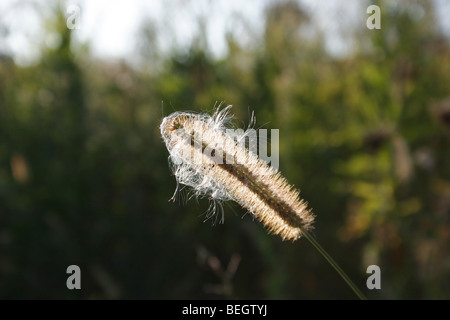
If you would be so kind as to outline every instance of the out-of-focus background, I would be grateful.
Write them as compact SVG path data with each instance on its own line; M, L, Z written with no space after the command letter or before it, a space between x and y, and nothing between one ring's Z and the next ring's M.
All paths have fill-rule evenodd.
M352 291L306 240L283 242L278 236L268 235L264 227L232 202L224 205L225 223L213 226L202 215L210 205L207 199L177 203L168 202L177 186L168 166L168 153L159 134L160 119L176 110L212 111L219 101L232 104L237 126L247 127L251 110L256 112L257 127L280 129L280 171L299 189L316 214L314 235L356 283L372 299L450 299L450 4L446 1L182 1L7 1L0 4L0 299L40 298L85 299L219 299L354 299ZM74 264L81 268L81 290L66 289L67 267ZM367 290L367 266L375 264L381 268L381 290ZM367 7L373 3L381 8L381 29L367 29Z

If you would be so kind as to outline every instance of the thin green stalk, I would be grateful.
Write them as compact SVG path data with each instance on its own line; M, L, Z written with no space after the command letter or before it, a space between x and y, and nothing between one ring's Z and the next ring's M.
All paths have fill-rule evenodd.
M302 230L302 231L304 235L310 242L324 257L338 273L345 281L355 293L361 300L367 300L367 298L358 288L351 280L347 275L334 260L307 230Z

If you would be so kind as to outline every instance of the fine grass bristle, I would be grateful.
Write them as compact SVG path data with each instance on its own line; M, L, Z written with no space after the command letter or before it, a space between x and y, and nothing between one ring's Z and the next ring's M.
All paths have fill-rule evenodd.
M192 187L197 196L207 196L214 201L234 200L249 211L266 226L269 232L280 235L284 239L295 240L301 237L303 230L311 230L314 217L304 201L300 200L299 192L290 185L282 175L251 152L242 144L235 141L233 136L227 134L227 121L231 118L228 113L230 105L212 115L178 112L174 113L163 119L160 130L169 152L173 171L178 183ZM240 138L246 137L244 132Z

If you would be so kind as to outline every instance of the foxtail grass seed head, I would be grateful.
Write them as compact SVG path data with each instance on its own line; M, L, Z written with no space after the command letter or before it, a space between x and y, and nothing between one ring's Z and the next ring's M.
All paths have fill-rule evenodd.
M215 209L222 201L233 200L245 208L264 224L269 232L280 235L283 239L295 240L301 237L303 232L311 229L314 217L304 201L299 198L299 194L274 167L270 166L256 155L256 149L252 143L254 129L249 128L245 131L230 129L230 121L232 117L229 113L231 105L222 109L218 108L213 115L188 112L175 112L163 119L160 128L163 139L170 154L169 163L177 181L177 191L180 185L192 187L194 196L210 198L213 202L212 210L206 217L214 216ZM250 138L249 148L244 145L246 138Z

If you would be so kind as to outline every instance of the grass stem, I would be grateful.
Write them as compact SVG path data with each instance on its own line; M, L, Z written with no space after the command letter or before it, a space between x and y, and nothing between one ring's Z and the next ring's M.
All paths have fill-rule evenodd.
M304 235L310 242L324 257L330 264L338 273L344 280L354 292L361 300L367 300L367 298L358 288L352 281L348 276L340 267L335 261L325 250L308 231L304 230L302 230L302 231Z

